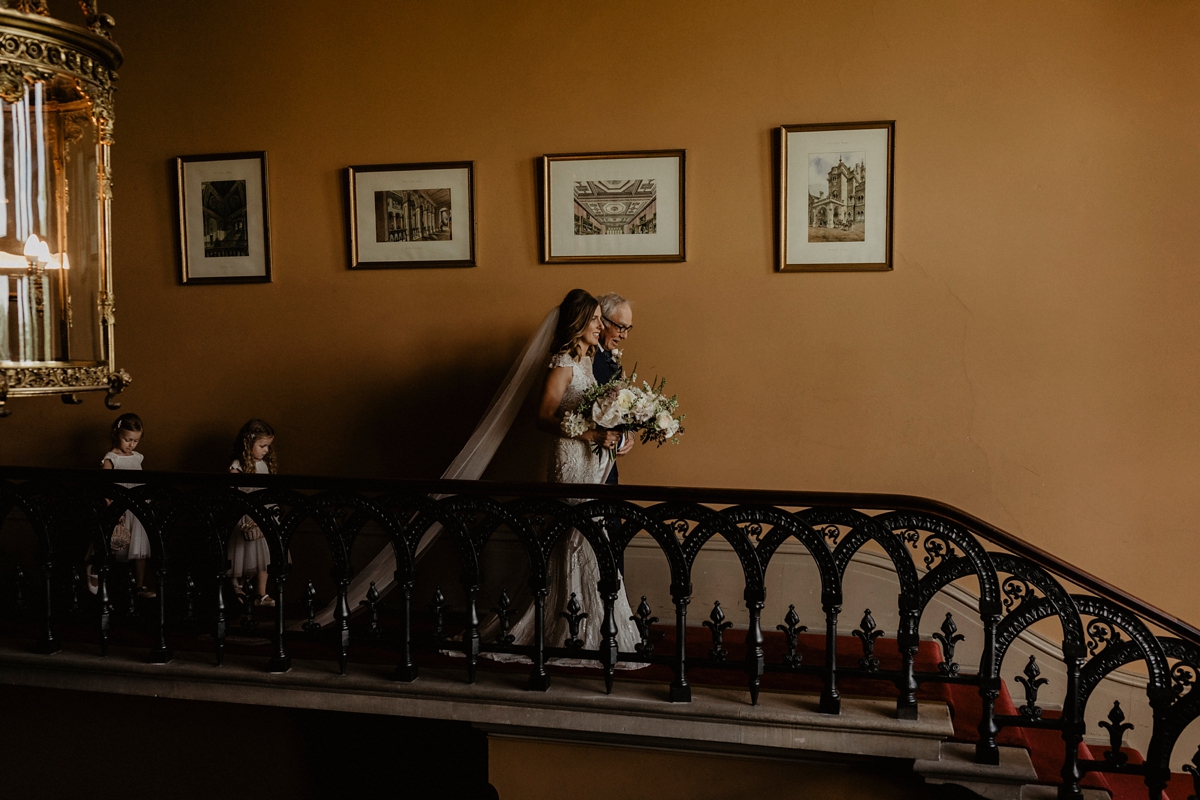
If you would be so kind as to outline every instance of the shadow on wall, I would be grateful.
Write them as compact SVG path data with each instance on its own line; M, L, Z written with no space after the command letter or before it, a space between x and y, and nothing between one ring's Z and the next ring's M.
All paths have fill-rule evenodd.
M181 448L180 459L188 471L209 472L227 471L231 458L233 441L236 436L236 430L217 429L214 425L206 428L192 431Z
M362 420L362 430L374 432L369 437L377 451L378 470L371 470L369 462L352 465L353 474L401 479L439 479L467 441L487 409L523 342L515 341L504 346L481 342L478 346L457 349L358 409L353 418ZM484 477L493 480L544 480L551 438L536 429L536 412L542 381L540 377Z
M439 479L471 435L529 334L522 330L505 340L485 338L451 347L436 341L429 347L431 357L422 368L391 378L376 368L360 374L348 370L336 376L344 391L340 398L318 397L292 388L278 389L276 376L256 388L241 412L232 416L228 408L180 419L179 408L128 399L121 409L73 417L65 424L59 423L36 451L6 453L0 447L0 462L60 468L96 469L111 446L108 428L120 412L136 412L146 423L146 437L140 449L146 456L146 469L212 473L225 472L229 466L233 441L240 426L252 416L262 416L277 430L282 473L393 479ZM536 429L536 410L542 379L541 375L484 478L495 480L545 480L551 438ZM4 425L22 424L22 420L9 420ZM6 431L0 428L0 445Z

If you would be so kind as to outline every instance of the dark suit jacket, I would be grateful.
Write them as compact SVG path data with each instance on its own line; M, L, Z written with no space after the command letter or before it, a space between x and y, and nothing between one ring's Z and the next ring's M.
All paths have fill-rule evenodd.
M596 380L599 384L604 384L620 373L620 369L615 360L607 350L599 349L593 359L593 373ZM618 470L615 462L606 482L607 484L618 484Z

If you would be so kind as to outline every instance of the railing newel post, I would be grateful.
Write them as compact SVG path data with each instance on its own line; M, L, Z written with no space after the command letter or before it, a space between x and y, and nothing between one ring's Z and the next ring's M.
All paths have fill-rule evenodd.
M215 597L214 644L216 666L221 666L223 662L224 649L227 632L227 621L225 612L224 583L227 573L223 570L216 575L215 586Z
M108 591L109 566L105 563L96 570L97 576L97 596L100 611L98 621L99 625L100 653L103 658L108 655L111 608Z
M600 594L604 600L604 613L600 628L602 637L599 649L600 661L604 671L604 675L606 694L612 694L615 678L615 668L619 658L617 638L617 628L614 611L617 594L616 590L607 591L613 587L603 585L603 580Z
M998 666L995 662L996 646L996 634L1001 614L983 612L983 646L979 676L979 693L982 705L980 722L978 727L979 737L976 747L975 761L980 764L997 765L1001 762L997 738L999 727L996 722L995 705L1001 690L1001 680L998 674Z
M350 631L349 624L350 612L348 600L348 594L349 578L344 576L339 579L339 585L337 599L334 611L334 617L338 632L338 650L339 674L346 675L348 663L348 652L350 641Z
M840 693L837 687L837 632L838 616L841 610L840 603L823 602L826 621L825 670L824 685L819 702L819 712L836 715L840 714Z
M534 653L533 664L529 680L529 689L536 691L548 691L552 679L546 669L545 644L545 603L547 592L545 585L534 589L535 617Z
M764 606L765 594L762 590L753 591L746 589L746 602L749 613L749 626L747 630L745 644L745 666L748 679L752 705L757 705L761 686L761 679L765 669L764 637L761 627L761 613Z
M915 658L919 648L919 610L903 610L897 641L902 658L901 674L896 680L898 692L896 714L898 720L918 720L919 710L916 693L919 688L915 675Z
M691 687L687 679L686 648L686 618L692 587L690 583L681 585L672 583L670 590L676 611L676 655L674 667L675 674L669 690L669 701L688 703L692 700Z
M275 652L268 663L268 671L272 673L285 673L291 669L291 658L287 651L285 641L285 615L284 611L285 585L288 574L288 566L285 558L283 563L278 565L272 564L269 568L273 575L275 582L276 617L275 622Z
M149 664L168 664L172 659L173 655L168 645L166 637L167 616L166 603L167 562L165 554L161 554L159 560L159 566L156 571L158 616L157 625L157 642L149 657Z
M418 668L412 659L412 592L414 585L414 580L401 580L401 576L397 574L396 579L403 592L402 610L403 618L402 649L402 661L397 667L393 677L397 680L407 682L415 681L418 676Z
M1171 780L1170 754L1163 755L1159 741L1159 732L1168 725L1167 718L1168 710L1174 699L1173 690L1166 691L1150 690L1150 698L1153 714L1151 742L1145 754L1145 763L1149 766L1144 781L1153 799L1161 800ZM1167 747L1173 750L1173 744ZM1183 770L1188 771L1186 765Z
M467 599L467 626L462 636L463 650L467 660L467 683L472 684L476 683L478 662L481 642L479 632L479 619L477 605L477 600L479 588L477 584L465 584Z
M56 653L61 650L61 644L55 636L53 629L53 572L55 565L54 560L48 557L43 564L43 569L45 577L45 611L44 620L45 624L43 636L34 646L34 652L45 655Z
M1083 710L1080 706L1080 680L1084 658L1080 655L1074 654L1064 655L1064 660L1067 668L1066 689L1062 710L1062 734L1065 755L1061 775L1062 780L1058 793L1059 800L1079 800L1083 796L1080 784L1083 774L1080 768L1078 750L1083 740L1084 729Z

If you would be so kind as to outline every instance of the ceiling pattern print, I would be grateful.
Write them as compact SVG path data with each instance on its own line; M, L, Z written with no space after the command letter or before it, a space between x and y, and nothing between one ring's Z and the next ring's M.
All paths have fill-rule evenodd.
M581 181L574 184L574 199L595 218L607 226L624 226L630 223L656 199L656 182L651 179L633 179L629 180L599 181Z

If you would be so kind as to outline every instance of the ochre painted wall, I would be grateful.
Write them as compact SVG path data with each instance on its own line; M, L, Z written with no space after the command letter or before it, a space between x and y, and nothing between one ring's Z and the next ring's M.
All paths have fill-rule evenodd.
M636 452L621 465L627 483L901 492L936 497L990 520L1194 622L1195 530L1200 517L1197 299L1200 195L1200 7L1196 3L1060 0L969 2L555 2L143 2L108 0L129 63L121 72L115 164L115 249L119 363L135 376L124 406L145 416L147 468L221 470L230 437L249 415L275 423L286 472L436 477L455 455L526 336L570 287L619 291L637 301L628 358L669 377L689 417L681 446ZM894 272L883 274L776 274L773 269L771 132L778 124L896 119ZM686 147L689 259L685 264L539 265L534 159L543 153ZM346 271L341 169L351 164L473 159L477 172L478 269ZM175 219L168 160L179 154L269 150L276 279L271 285L183 287L176 284ZM77 409L50 400L18 401L0 431L2 463L98 466L111 414L93 397Z

